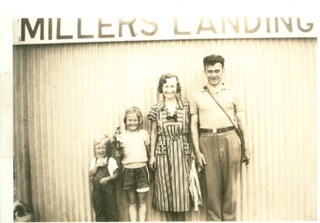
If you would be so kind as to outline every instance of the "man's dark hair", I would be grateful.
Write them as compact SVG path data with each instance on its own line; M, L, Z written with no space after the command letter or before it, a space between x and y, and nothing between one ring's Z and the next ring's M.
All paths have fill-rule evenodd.
M223 68L224 66L224 61L225 61L223 57L219 55L211 54L213 55L209 55L205 57L204 57L203 61L204 69L206 69L206 66L210 65L214 66L213 65L217 63L221 63Z

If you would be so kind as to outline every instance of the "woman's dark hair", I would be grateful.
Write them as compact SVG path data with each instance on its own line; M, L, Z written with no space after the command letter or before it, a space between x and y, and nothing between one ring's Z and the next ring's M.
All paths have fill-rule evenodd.
M158 87L158 91L159 93L163 93L162 89L163 85L167 82L167 79L175 77L177 81L177 93L181 92L181 86L178 78L177 75L176 75L169 73L168 74L164 74L160 77Z

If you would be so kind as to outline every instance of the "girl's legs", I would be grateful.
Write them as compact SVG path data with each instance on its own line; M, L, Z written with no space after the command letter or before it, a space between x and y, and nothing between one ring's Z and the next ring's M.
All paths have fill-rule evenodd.
M147 210L146 203L146 197L147 193L145 192L140 192L142 193L138 193L139 207L139 220L140 222L144 222L146 219L146 214Z
M133 191L127 191L127 195L129 203L129 213L130 221L133 222L137 221L137 217L136 200L136 193Z

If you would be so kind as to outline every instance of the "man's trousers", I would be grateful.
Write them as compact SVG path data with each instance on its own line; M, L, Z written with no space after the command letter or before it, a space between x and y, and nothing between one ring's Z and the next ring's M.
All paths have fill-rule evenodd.
M237 198L236 194L237 186L237 176L240 168L241 160L241 146L239 137L234 130L230 131L218 134L214 133L201 133L199 141L200 145L200 149L206 160L207 165L205 166L204 173L202 177L202 188L205 190L204 193L205 204L207 208L207 220L212 221L236 221L236 204Z

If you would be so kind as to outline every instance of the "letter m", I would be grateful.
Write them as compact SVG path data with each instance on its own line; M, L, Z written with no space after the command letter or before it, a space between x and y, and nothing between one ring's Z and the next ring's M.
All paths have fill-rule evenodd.
M21 41L25 41L26 33L26 27L27 27L30 37L33 38L36 36L39 27L41 24L40 35L40 40L43 40L44 38L44 18L38 18L35 25L33 29L32 29L31 25L29 21L30 20L26 18L22 18L21 21Z

